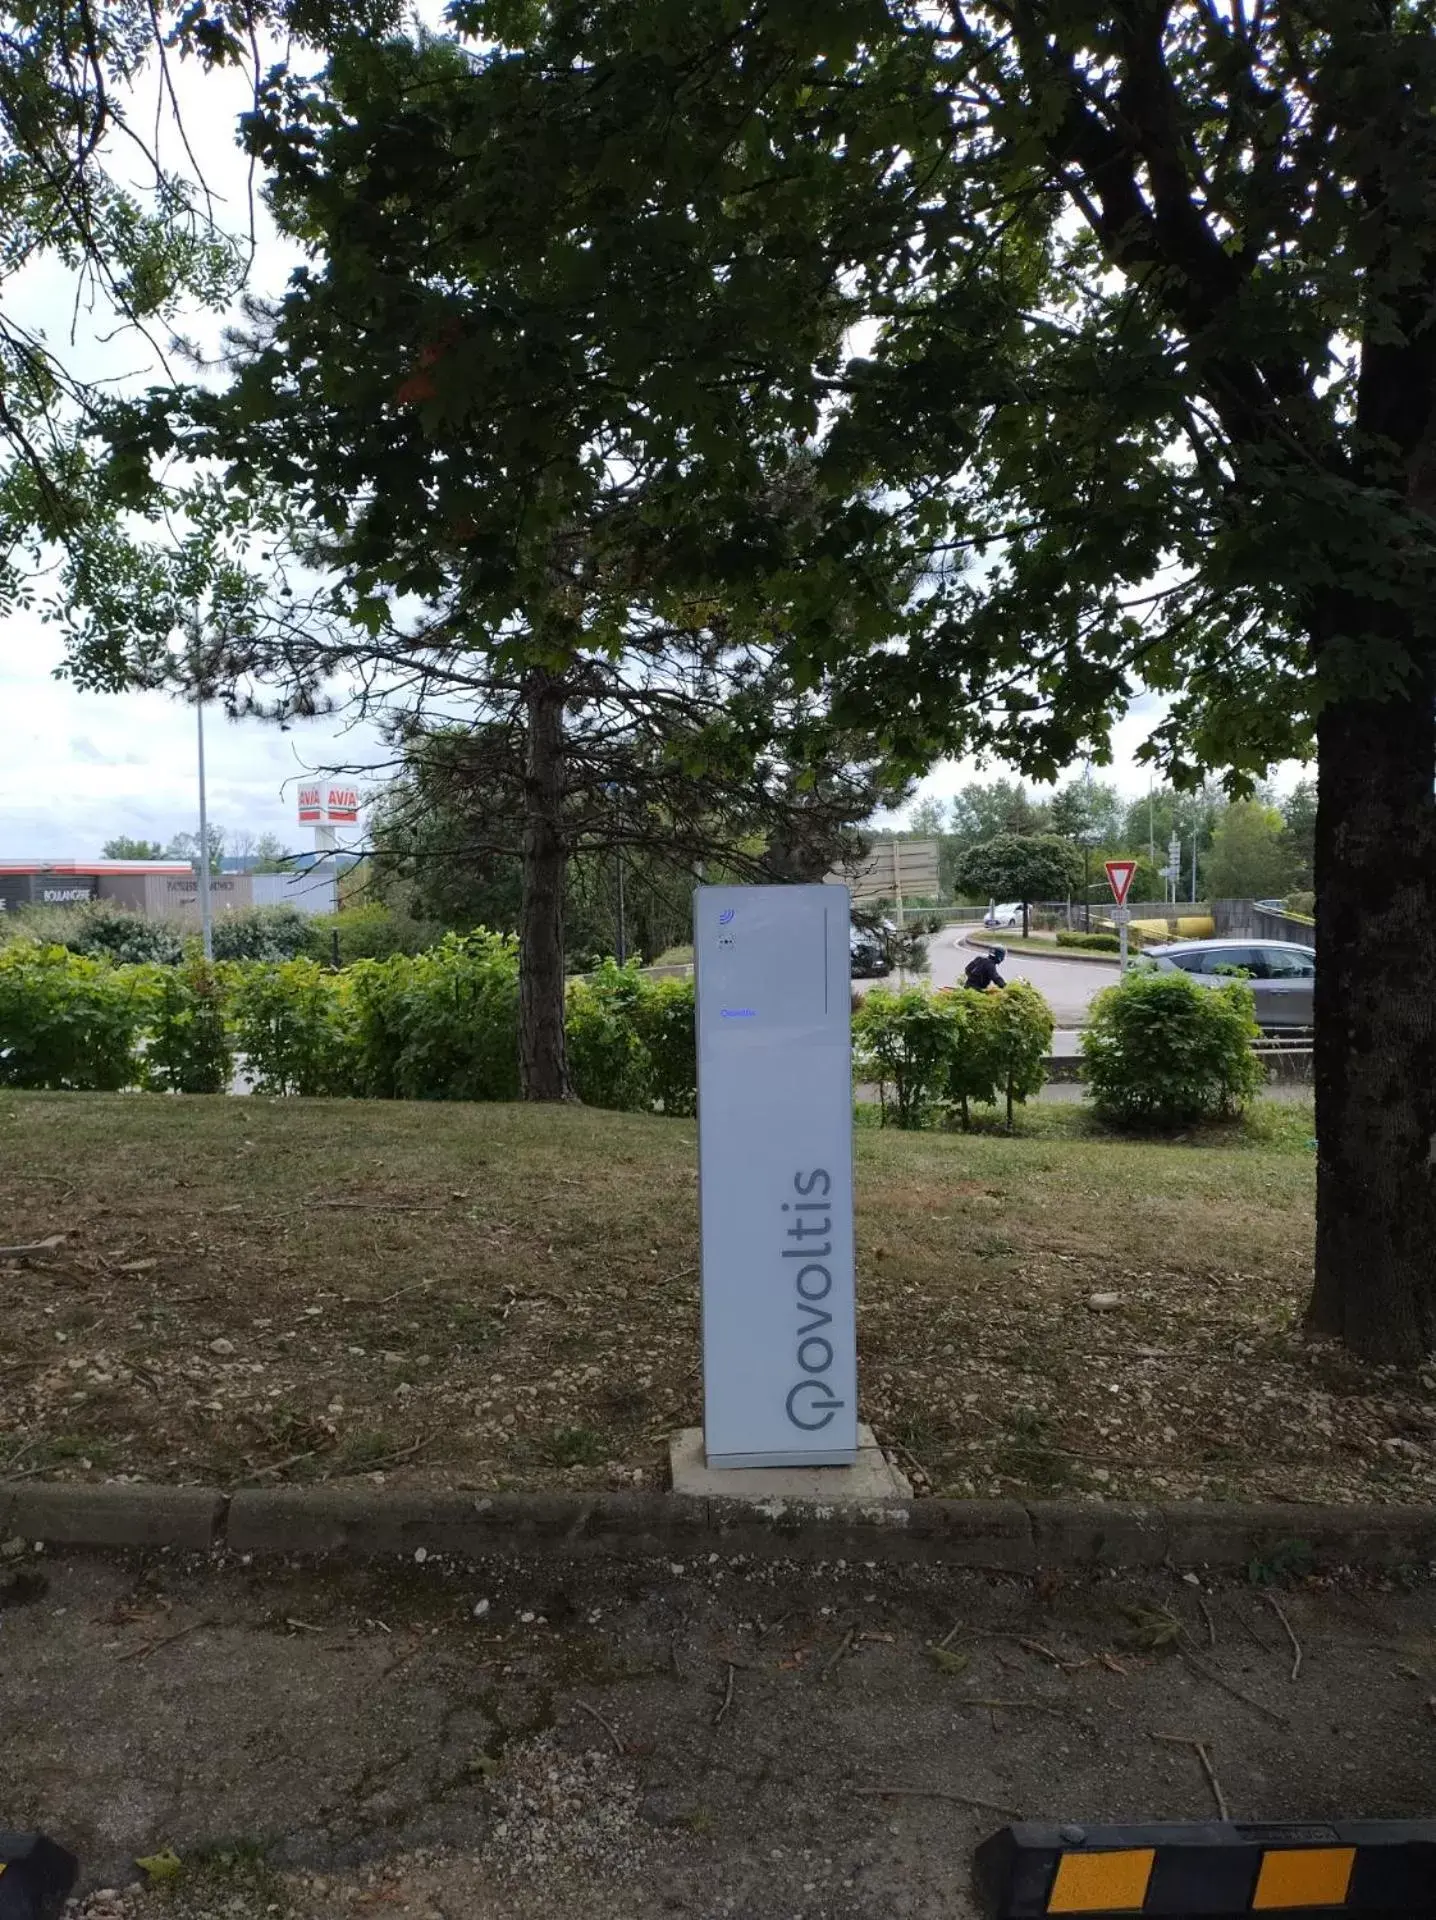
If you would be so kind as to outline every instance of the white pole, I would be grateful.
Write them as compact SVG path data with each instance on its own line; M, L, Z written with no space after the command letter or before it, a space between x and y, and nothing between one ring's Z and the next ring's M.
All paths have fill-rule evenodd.
M203 953L206 961L213 960L213 938L210 881L210 855L208 835L202 689L197 673L196 683L199 807L199 829L198 878Z
M1119 919L1119 977L1124 978L1128 965L1128 928L1126 916L1124 912Z

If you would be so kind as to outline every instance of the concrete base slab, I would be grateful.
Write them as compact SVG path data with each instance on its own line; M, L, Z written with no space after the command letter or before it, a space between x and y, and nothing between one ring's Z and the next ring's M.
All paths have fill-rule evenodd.
M887 1460L868 1425L858 1424L858 1452L854 1465L842 1467L822 1466L721 1469L708 1466L701 1427L681 1430L670 1438L670 1461L673 1492L685 1496L766 1502L773 1500L823 1504L844 1503L864 1504L913 1498L908 1478Z

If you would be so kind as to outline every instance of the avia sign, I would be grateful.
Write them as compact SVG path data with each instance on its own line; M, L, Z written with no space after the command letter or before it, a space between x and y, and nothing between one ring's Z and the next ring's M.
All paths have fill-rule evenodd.
M300 824L336 826L358 824L360 804L357 786L330 783L307 783L298 788L298 819Z

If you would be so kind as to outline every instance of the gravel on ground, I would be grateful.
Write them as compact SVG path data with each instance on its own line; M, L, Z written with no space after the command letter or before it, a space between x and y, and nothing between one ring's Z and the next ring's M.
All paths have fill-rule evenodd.
M728 1557L490 1566L442 1559L332 1569L12 1554L0 1676L0 1806L10 1827L40 1826L79 1852L84 1876L75 1913L89 1920L352 1920L364 1915L436 1920L728 1920L970 1920L970 1850L1010 1816L1078 1822L1212 1818L1214 1795L1190 1742L1202 1742L1235 1819L1428 1818L1436 1735L1436 1590L1428 1568L1387 1583L1305 1576L1296 1539L1240 1583L1175 1577L1002 1580L932 1568L754 1563ZM147 1888L138 1859L171 1871Z

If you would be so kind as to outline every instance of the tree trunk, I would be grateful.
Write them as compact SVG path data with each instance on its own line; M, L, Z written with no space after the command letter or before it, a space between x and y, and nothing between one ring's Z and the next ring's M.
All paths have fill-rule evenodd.
M1413 1365L1436 1347L1436 797L1436 681L1428 666L1399 701L1333 703L1318 722L1318 802L1315 853L1317 948L1315 1074L1319 1149L1315 1283L1306 1321L1311 1331L1341 1337L1353 1352L1373 1361ZM1378 635L1390 624L1390 612L1368 607L1341 622L1348 632Z
M566 856L562 833L564 766L563 683L541 668L526 673L522 689L526 711L525 805L521 858L519 1001L519 1054L522 1098L533 1101L562 1101L571 1097L566 1056L563 902Z

